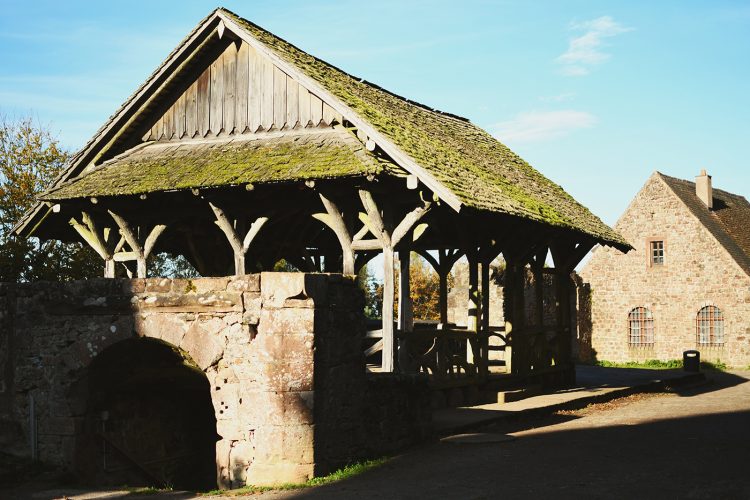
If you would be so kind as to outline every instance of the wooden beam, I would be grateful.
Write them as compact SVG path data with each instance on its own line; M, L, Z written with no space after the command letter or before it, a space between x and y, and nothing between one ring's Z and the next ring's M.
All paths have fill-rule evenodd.
M410 266L411 262L409 249L399 251L399 291L398 314L398 330L402 335L399 341L398 351L399 367L402 372L411 372L409 354L409 343L408 332L413 331L413 305L411 296L410 277Z
M332 230L336 236L341 247L343 258L343 273L351 275L355 274L355 266L354 251L349 229L346 223L342 212L336 204L322 193L318 193L326 211L326 214L313 214L313 217L322 222Z
M113 249L107 245L109 233L109 228L105 228L101 232L94 220L89 213L84 211L81 216L81 224L74 218L69 219L69 223L73 228L82 238L104 261L104 278L115 278L115 268L113 254L119 249L120 243Z
M216 218L215 223L219 227L226 237L232 249L234 258L235 275L244 275L246 272L246 266L245 257L252 243L261 229L268 221L269 217L258 217L252 222L248 231L242 239L235 228L235 226L223 210L212 202L208 202Z

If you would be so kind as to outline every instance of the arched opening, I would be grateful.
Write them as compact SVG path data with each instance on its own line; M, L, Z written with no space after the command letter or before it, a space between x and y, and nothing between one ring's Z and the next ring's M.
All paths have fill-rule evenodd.
M76 448L76 469L83 479L91 483L166 486L184 489L210 489L216 486L215 444L217 440L215 416L210 393L210 385L204 373L183 353L176 348L158 340L138 338L120 342L103 351L90 365L87 375L88 396L86 411Z

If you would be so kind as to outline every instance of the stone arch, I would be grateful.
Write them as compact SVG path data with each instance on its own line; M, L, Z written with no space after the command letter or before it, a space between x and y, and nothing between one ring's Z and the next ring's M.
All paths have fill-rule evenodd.
M110 345L96 355L84 372L84 382L78 385L77 394L83 413L76 439L73 463L74 470L85 480L102 484L137 484L207 489L216 485L216 420L210 380L187 352L162 340L146 337L132 337Z

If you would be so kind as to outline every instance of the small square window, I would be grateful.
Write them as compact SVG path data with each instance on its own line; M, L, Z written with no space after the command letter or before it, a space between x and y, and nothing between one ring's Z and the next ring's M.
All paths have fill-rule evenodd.
M664 264L665 260L664 241L660 240L656 241L650 241L650 260L651 264L656 266Z

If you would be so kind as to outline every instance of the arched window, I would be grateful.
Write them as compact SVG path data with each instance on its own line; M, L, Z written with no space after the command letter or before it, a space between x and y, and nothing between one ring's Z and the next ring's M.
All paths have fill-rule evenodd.
M634 346L651 345L654 343L654 337L653 316L651 311L644 307L636 307L630 311L628 316L629 332L629 344Z
M697 341L699 345L720 345L724 344L724 319L722 311L718 307L711 305L701 307L696 317L696 323Z

